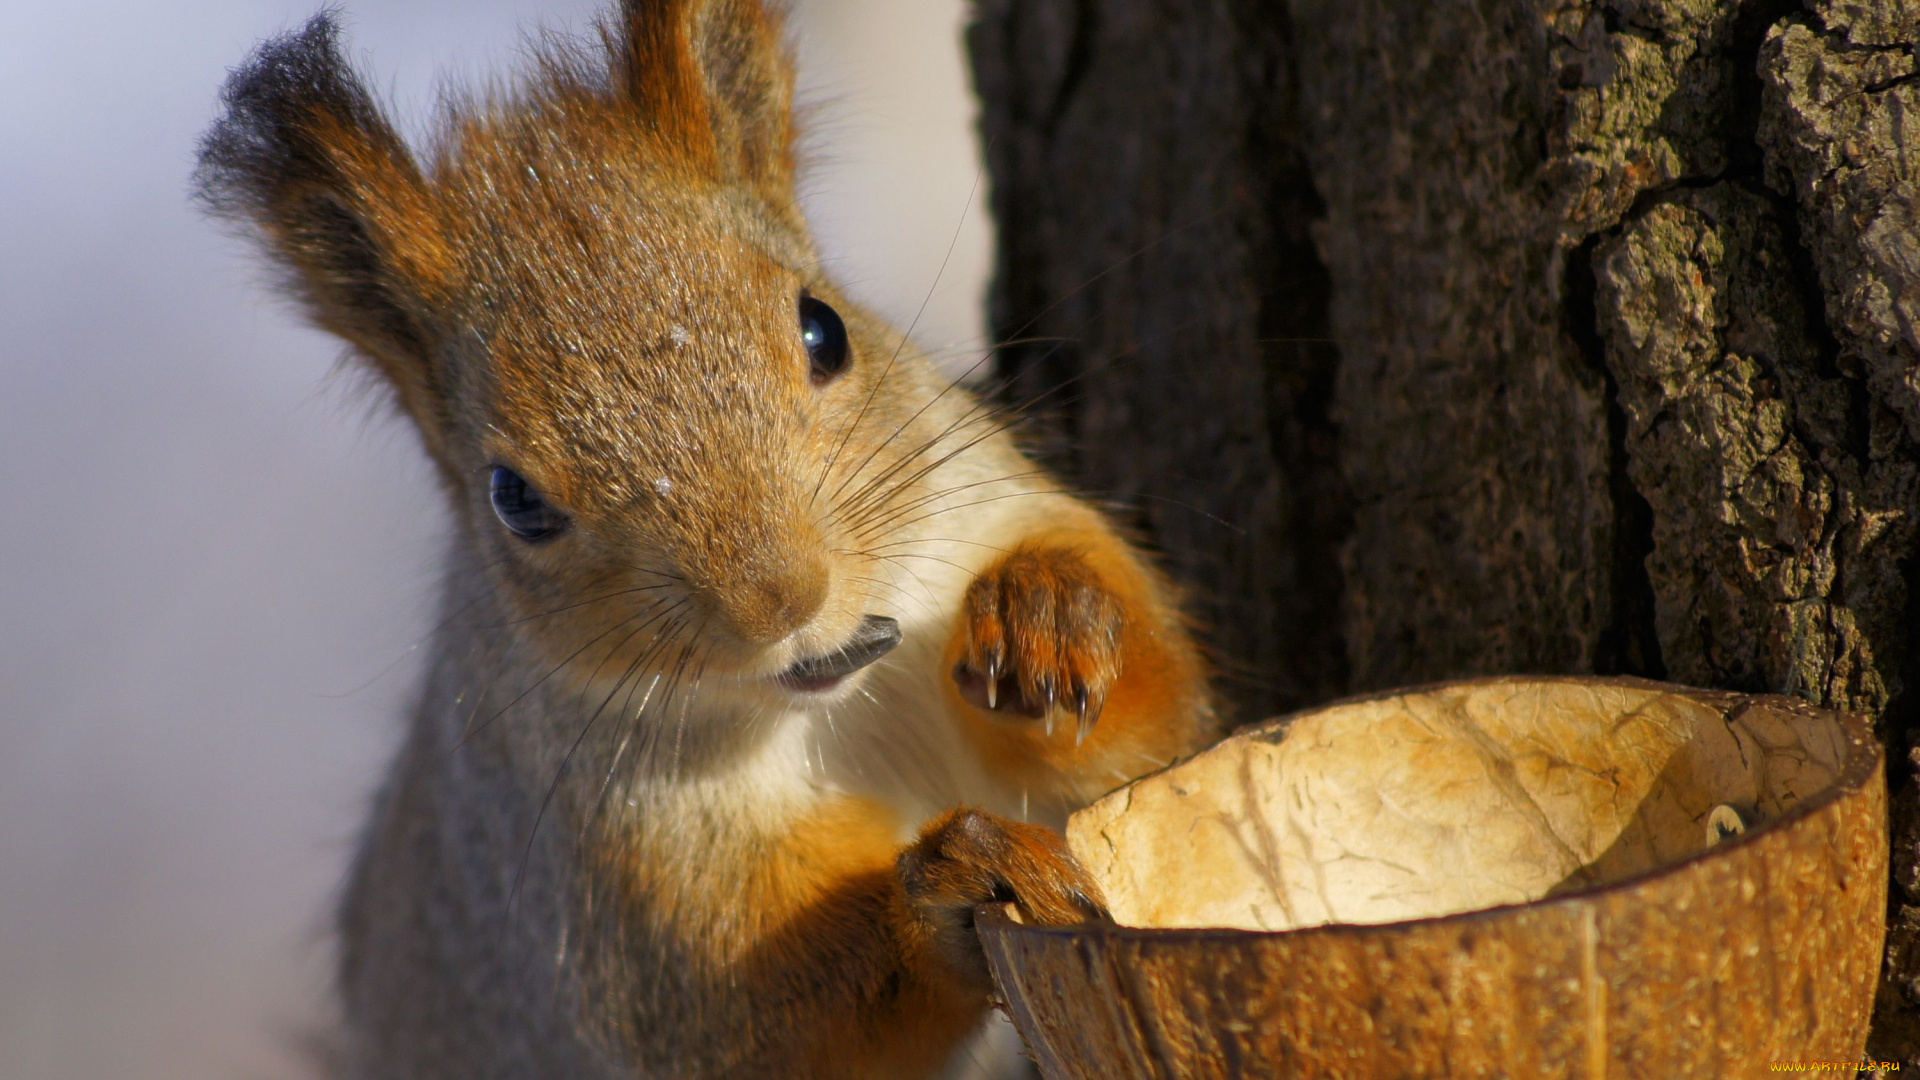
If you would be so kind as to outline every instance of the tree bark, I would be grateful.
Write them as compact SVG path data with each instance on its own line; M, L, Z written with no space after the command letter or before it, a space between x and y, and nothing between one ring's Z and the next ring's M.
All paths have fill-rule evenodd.
M1359 690L1502 672L1642 674L1716 688L1787 693L1876 716L1897 763L1892 927L1872 1051L1920 1065L1920 824L1907 757L1920 704L1920 603L1910 603L1920 492L1920 160L1908 147L1920 118L1920 0L1491 0L1471 5L1385 0L981 0L970 37L1002 241L991 309L1010 401L1034 402L1033 438L1078 483L1126 508L1192 592L1242 721Z

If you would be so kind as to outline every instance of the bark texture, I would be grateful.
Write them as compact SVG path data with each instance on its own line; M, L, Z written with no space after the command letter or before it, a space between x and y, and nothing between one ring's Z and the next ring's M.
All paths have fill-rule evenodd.
M1346 501L1328 416L1335 353L1326 340L1327 279L1307 232L1320 213L1298 139L1284 9L1262 0L1208 0L1179 4L983 0L970 41L987 110L984 128L1002 248L990 315L1005 346L998 360L1012 401L1030 410L1041 451L1091 491L1128 508L1190 589L1235 699L1250 716L1299 706L1341 691L1347 682L1338 613Z
M1470 5L1384 0L981 0L971 39L1003 244L992 306L1012 398L1043 400L1036 436L1081 484L1126 506L1195 594L1244 720L1345 692L1498 672L1638 674L1733 690L1780 692L1874 715L1897 752L1892 928L1874 1051L1920 1064L1920 830L1905 755L1920 708L1920 613L1909 600L1920 495L1920 138L1920 2L1885 0L1497 0Z

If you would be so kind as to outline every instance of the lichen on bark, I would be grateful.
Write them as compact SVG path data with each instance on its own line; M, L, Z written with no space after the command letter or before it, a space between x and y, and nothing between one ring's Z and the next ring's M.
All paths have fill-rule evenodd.
M1772 201L1733 183L1663 197L1598 248L1595 265L1602 336L1626 415L1631 477L1654 510L1654 549L1648 560L1662 655L1671 678L1690 684L1790 693L1874 714L1885 706L1897 681L1898 619L1906 598L1897 562L1910 546L1914 468L1904 459L1860 460L1849 381L1821 375L1824 357L1794 280L1786 236Z
M1729 169L1741 138L1738 100L1742 62L1738 38L1756 5L1718 0L1669 0L1650 3L1562 3L1545 6L1540 20L1548 36L1553 107L1547 134L1549 158L1542 175L1562 197L1563 237L1571 242L1619 223L1641 192L1693 178L1717 176Z
M1648 192L1710 180L1757 157L1742 97L1761 25L1756 3L1673 2L1409 5L1392 0L1294 0L1308 156L1329 209L1317 236L1333 277L1332 322L1343 351L1335 414L1341 425L1341 457L1356 499L1355 532L1347 539L1348 644L1358 687L1491 671L1622 671L1661 674L1640 555L1646 511L1625 475L1610 383L1594 321L1587 246L1624 219Z
M1910 439L1920 440L1920 207L1920 162L1914 155L1912 126L1920 122L1920 69L1911 44L1920 34L1909 20L1906 47L1861 47L1838 27L1822 34L1808 19L1791 19L1778 25L1768 37L1759 63L1766 89L1761 134L1772 184L1795 197L1826 300L1827 317L1842 346L1841 363L1866 372L1877 396L1904 418ZM1888 18L1872 18L1872 10L1854 12L1869 39L1889 37Z
M1759 131L1769 184L1792 200L1834 346L1833 366L1858 383L1865 430L1854 451L1869 477L1898 477L1905 490L1873 500L1885 524L1870 552L1856 558L1846 584L1861 613L1881 612L1862 626L1863 636L1880 650L1882 669L1903 658L1905 681L1917 681L1920 619L1895 607L1913 605L1915 502L1912 476L1920 434L1920 255L1920 164L1912 155L1912 124L1920 117L1919 4L1911 0L1814 0L1809 13L1780 20L1769 33L1756 64L1764 89ZM1894 904L1870 1053L1920 1065L1920 877L1914 871L1920 812L1912 771L1895 760L1894 781L1905 782L1893 799ZM1890 705L1882 724L1896 748L1914 745L1920 706L1910 685L1903 696L1859 706Z

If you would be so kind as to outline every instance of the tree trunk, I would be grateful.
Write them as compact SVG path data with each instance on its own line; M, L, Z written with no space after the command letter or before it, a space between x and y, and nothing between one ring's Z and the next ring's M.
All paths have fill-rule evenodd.
M991 309L1011 401L1033 402L1035 441L1076 482L1126 508L1190 589L1242 721L1366 689L1497 672L1639 674L1734 690L1783 692L1877 716L1897 762L1894 912L1873 1052L1920 1065L1920 827L1906 753L1920 721L1919 605L1910 603L1920 486L1920 164L1905 145L1920 116L1920 0L1642 0L1434 4L1395 0L980 0L971 40L1002 245Z

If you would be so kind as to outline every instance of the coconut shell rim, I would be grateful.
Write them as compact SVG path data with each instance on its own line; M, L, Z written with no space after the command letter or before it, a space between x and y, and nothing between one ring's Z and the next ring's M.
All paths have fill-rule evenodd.
M1528 676L1511 675L1440 681L1347 697L1239 727L1228 738L1283 732L1298 718L1346 706L1440 691L1515 684L1575 684L1585 686L1623 686L1696 698L1717 698L1734 706L1723 714L1730 718L1751 708L1770 707L1794 712L1824 714L1836 718L1849 746L1835 782L1804 799L1784 813L1740 835L1683 858L1603 884L1533 900L1438 915L1376 923L1330 923L1270 932L1231 927L1137 927L1108 922L1037 926L1016 921L1006 913L1012 904L988 903L975 908L976 923L983 932L1084 938L1102 937L1168 944L1242 941L1303 936L1349 936L1494 920L1520 910L1536 910L1583 902L1643 886L1658 879L1680 873L1709 858L1727 857L1765 838L1784 831L1858 793L1882 773L1885 753L1866 716L1850 711L1817 706L1795 697L1703 688L1627 676L1591 677L1556 675ZM1178 767L1197 754L1135 779L1132 784Z

